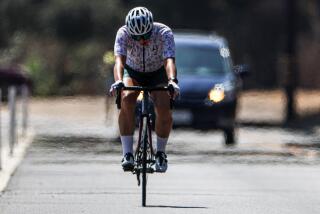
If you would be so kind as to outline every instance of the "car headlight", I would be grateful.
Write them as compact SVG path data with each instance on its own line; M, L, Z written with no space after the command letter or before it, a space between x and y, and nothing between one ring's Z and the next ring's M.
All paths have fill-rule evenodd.
M224 85L222 84L217 84L209 91L208 96L209 100L215 103L221 102L225 97L225 92Z

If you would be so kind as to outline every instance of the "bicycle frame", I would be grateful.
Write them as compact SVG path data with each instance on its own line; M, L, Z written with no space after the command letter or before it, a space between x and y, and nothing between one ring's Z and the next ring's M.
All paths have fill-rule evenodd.
M139 120L139 132L138 143L136 148L135 157L135 166L133 172L137 176L138 186L140 186L140 174L142 174L142 207L146 206L146 193L147 177L147 173L153 173L154 171L153 167L152 167L155 162L155 155L153 151L152 140L152 132L150 115L149 108L149 96L150 98L149 92L154 91L169 91L172 95L174 90L173 87L148 87L133 86L129 87L123 87L120 89L124 90L143 91L143 96L141 112ZM117 92L116 103L119 109L121 108L121 90L118 89ZM172 108L173 102L171 98L170 103L170 108Z
M147 164L150 166L146 169L148 174L149 173L153 173L153 170L150 165L154 164L154 156L152 140L151 116L151 114L149 111L149 93L146 91L144 91L143 94L142 106L139 119L139 132L138 143L136 149L135 157L138 157L140 148L146 148L147 152L151 152L148 154L149 156L147 160ZM139 170L139 166L137 166L135 170ZM148 132L146 133L142 133L146 131ZM147 137L144 140L143 137ZM138 176L138 174L140 172L136 172ZM139 184L139 180L138 178L138 182Z

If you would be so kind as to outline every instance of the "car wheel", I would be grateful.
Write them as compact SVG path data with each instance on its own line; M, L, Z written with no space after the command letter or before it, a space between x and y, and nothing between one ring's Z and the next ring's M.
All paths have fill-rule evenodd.
M230 146L234 145L236 144L235 137L235 133L234 128L230 128L232 129L225 129L224 132L225 145Z

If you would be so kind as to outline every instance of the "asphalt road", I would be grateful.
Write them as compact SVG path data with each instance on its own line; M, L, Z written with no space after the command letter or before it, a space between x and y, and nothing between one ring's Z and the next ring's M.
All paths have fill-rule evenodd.
M104 111L102 99L82 100L58 100L31 105L31 122L37 134L36 140L29 149L26 157L12 178L6 190L0 194L0 214L39 213L88 213L92 214L107 213L195 213L254 213L291 213L318 213L320 209L320 156L319 143L320 129L319 125L306 129L284 129L280 127L240 127L238 134L239 144L234 147L224 147L221 133L212 131L174 130L170 138L170 143L167 148L169 157L169 168L166 174L154 174L149 176L147 207L141 208L141 190L138 186L134 175L122 172L120 165L120 144L111 137L115 131L114 126L107 126L102 116Z
M271 154L257 154L251 158L256 160L260 156L266 156L273 162L248 162L247 157L241 160L241 153L220 155L200 154L196 152L169 155L170 166L166 174L153 174L149 176L147 207L141 208L141 190L137 185L135 176L129 173L123 173L120 167L119 143L110 143L98 138L84 138L38 137L31 147L23 163L18 169L6 190L0 196L0 209L2 214L37 213L137 213L242 213L317 213L320 209L320 170L318 164L297 158L295 156L275 157ZM289 163L288 159L296 160ZM226 164L222 162L225 158Z

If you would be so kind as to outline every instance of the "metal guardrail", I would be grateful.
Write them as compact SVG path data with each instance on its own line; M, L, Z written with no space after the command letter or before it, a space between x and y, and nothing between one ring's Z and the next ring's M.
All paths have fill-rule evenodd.
M8 89L8 107L9 113L8 140L9 150L8 154L4 154L3 150L4 140L3 136L4 136L3 116L2 111L3 106L2 97L3 95L0 88L0 170L4 169L3 168L3 159L4 159L3 155L12 156L14 155L14 149L18 143L18 128L17 117L21 115L21 135L24 136L26 133L28 126L28 110L29 92L29 88L25 84L21 86L10 86ZM21 108L17 108L17 100L21 100ZM21 109L21 113L19 115L17 111Z

